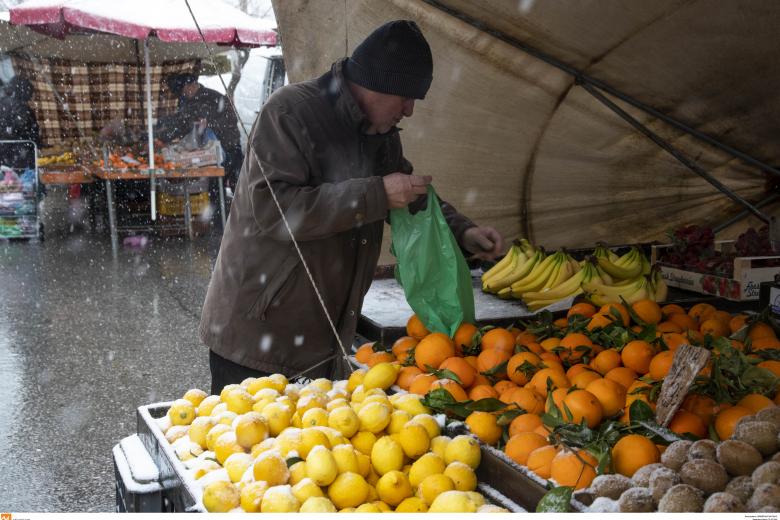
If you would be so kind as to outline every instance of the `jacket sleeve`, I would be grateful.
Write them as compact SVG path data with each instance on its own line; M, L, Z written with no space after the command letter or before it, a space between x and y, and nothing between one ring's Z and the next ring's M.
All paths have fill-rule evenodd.
M364 224L384 219L387 214L387 202L382 177L355 178L336 183L315 184L312 180L313 148L304 126L281 106L266 106L261 112L251 136L252 145L242 175L248 175L248 180L253 214L258 225L264 234L278 241L289 241L290 237L271 194L270 184L293 234L298 241L318 240L346 231Z

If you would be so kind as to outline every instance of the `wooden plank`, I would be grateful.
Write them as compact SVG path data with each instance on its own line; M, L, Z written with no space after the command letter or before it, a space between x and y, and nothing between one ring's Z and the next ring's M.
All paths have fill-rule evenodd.
M92 183L95 179L89 170L83 169L74 169L72 170L39 170L39 178L42 183L47 185L66 184L81 184Z
M682 345L676 350L671 368L663 381L656 408L656 421L662 426L667 426L686 396L694 380L700 371L708 362L711 354L709 350L691 345Z
M185 178L218 177L224 177L225 173L223 167L211 166L185 169L177 170L166 170L162 173L155 174L155 178L164 178L168 179ZM135 170L114 170L96 169L94 173L98 178L106 180L149 180L149 174Z

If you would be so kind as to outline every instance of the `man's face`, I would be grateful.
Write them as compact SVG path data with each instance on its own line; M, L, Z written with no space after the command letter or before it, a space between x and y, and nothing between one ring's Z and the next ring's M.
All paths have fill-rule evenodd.
M394 126L400 123L403 118L412 116L414 108L415 99L371 91L368 91L368 95L362 108L371 124L369 129L369 133L377 133L382 134L387 132Z

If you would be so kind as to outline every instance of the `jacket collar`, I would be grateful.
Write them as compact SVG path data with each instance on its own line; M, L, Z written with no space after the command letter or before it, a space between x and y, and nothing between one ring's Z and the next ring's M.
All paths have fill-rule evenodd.
M326 94L330 97L337 113L349 127L355 128L362 133L371 125L366 116L360 108L353 96L348 86L344 73L344 64L348 58L342 58L332 65L330 73L324 76L325 81L323 86L326 90Z

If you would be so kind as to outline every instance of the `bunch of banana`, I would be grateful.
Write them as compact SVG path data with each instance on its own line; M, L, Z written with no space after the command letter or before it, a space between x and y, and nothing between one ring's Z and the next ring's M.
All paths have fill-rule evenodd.
M73 152L68 151L58 155L46 156L38 158L37 163L38 166L45 166L54 164L63 165L76 165L76 160L75 156Z
M619 257L607 249L603 245L599 245L594 251L594 256L600 268L611 277L616 280L628 280L633 279L640 275L649 273L650 267L649 263L642 252L637 247L631 247L629 252Z
M534 292L527 292L522 297L529 310L535 311L542 308L564 299L584 293L582 286L593 281L602 281L594 261L586 259L582 264L578 271L563 282L542 290Z
M563 251L559 251L545 258L539 262L524 276L498 292L499 297L506 298L521 298L525 293L539 291L556 286L573 276L579 269L579 264Z
M501 290L510 286L515 282L526 276L534 267L539 262L544 259L545 253L541 250L536 248L526 239L521 239L514 242L507 254L494 266L482 275L482 285L483 291L497 294Z

